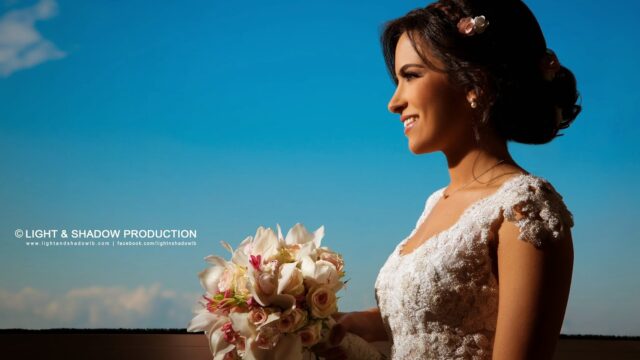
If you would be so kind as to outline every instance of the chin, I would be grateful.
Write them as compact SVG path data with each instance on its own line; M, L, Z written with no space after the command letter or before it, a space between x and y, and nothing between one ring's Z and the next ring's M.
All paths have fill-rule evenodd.
M417 155L434 152L435 150L429 148L427 145L423 144L415 144L410 141L408 146L410 151L414 154Z

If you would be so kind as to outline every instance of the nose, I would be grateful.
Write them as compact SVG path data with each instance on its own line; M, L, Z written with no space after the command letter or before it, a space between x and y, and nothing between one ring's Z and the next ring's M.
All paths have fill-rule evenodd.
M401 114L404 109L407 105L405 100L403 99L400 91L400 87L396 87L396 89L393 95L388 104L388 110L392 113L396 113Z

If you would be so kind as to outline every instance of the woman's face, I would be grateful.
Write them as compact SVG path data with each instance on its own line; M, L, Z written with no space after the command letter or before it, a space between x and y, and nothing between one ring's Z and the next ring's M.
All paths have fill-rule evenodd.
M446 74L429 69L424 63L412 45L405 32L399 39L395 52L395 70L398 81L397 88L388 105L389 110L400 115L403 122L406 136L408 137L410 150L416 154L427 153L447 149L458 145L473 136L471 124L472 114L467 94L451 85ZM425 49L427 57L439 68L443 68L442 62L429 54L429 49ZM416 119L412 124L410 118Z

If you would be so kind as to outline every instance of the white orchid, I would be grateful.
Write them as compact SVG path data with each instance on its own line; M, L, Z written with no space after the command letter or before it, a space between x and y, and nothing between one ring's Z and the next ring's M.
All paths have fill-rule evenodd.
M321 241L324 236L324 226L322 226L313 233L309 233L303 225L298 223L289 230L285 239L285 244L289 245L298 244L305 244L312 241L316 248L320 247Z
M236 249L236 250L232 252L232 257L231 261L239 266L245 267L245 268L249 266L249 257L251 249L251 244L253 239L250 235L244 239Z
M280 294L287 294L297 296L303 293L305 289L304 290L303 276L302 271L297 267L297 263L285 263L280 268L277 293Z
M328 286L335 291L338 291L344 285L340 280L339 274L333 263L325 260L320 260L314 261L309 255L308 257L303 258L301 264L301 269L305 284L308 288L319 285L324 285Z
M224 325L229 322L229 318L211 313L205 307L198 311L196 316L191 320L187 327L187 332L195 332L204 331L207 338L209 346L215 360L223 359L226 354L234 349L234 345L229 343L224 340L224 336L221 330Z
M219 284L220 280L224 273L227 266L227 262L223 259L217 256L207 256L205 259L208 263L212 265L199 273L199 277L202 287L209 293L207 294L213 295L219 292Z
M269 259L278 254L280 248L277 236L271 228L267 228L259 227L253 240L251 244L251 255L261 255L263 260Z
M207 334L209 341L210 350L214 356L213 360L224 360L227 354L235 349L235 345L226 341L224 337L224 333L221 328L229 321L227 321L217 328Z
M198 303L201 307L201 309L195 312L196 316L190 321L187 327L187 332L196 332L203 331L208 332L215 324L221 317L210 312L206 308L203 303Z
M294 306L295 302L295 298L291 295L278 293L278 278L271 272L266 272L250 267L248 272L249 284L249 288L252 296L261 306L277 306L283 309L288 309Z

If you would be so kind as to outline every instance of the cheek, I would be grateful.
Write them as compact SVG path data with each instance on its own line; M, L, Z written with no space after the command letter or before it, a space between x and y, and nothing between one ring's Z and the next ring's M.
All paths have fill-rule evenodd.
M440 82L429 88L425 89L424 99L426 99L424 110L425 108L427 115L434 124L432 125L440 127L444 126L448 127L461 125L468 114L465 106L468 105L463 94L452 87L448 84Z
M466 123L465 105L467 105L465 96L461 92L457 91L447 83L441 79L436 79L432 78L427 80L417 93L415 106L419 107L420 114L424 120L417 129L413 136L409 136L409 144L413 153L428 153L444 147L450 139L457 138L457 134L465 131Z

